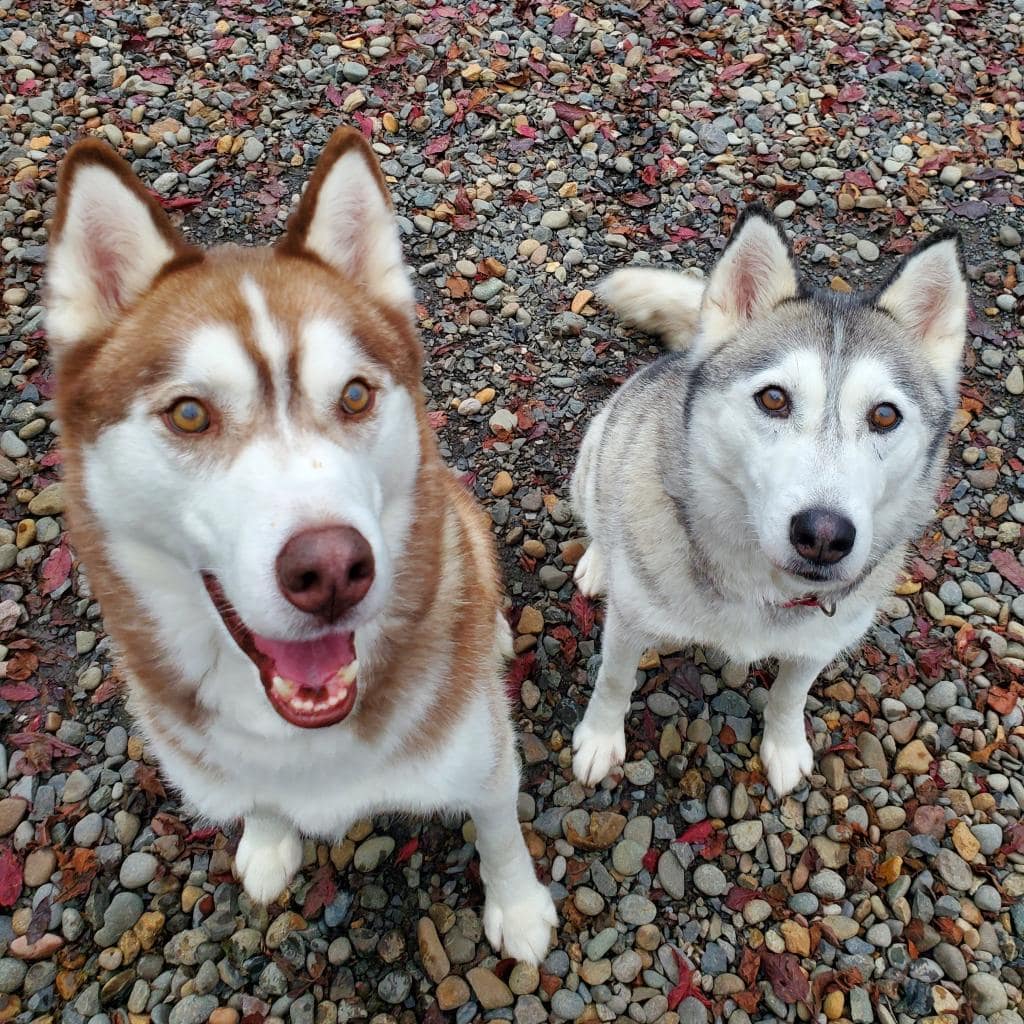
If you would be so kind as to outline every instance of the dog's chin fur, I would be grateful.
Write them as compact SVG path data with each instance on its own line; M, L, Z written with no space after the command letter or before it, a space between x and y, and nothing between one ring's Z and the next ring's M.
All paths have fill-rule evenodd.
M271 250L192 249L109 147L92 140L73 147L61 170L48 276L50 333L58 374L66 476L75 542L118 648L130 704L169 780L205 820L222 825L245 819L235 865L248 894L263 903L277 899L301 864L301 835L338 837L356 820L380 811L472 813L486 889L485 930L495 947L536 964L548 949L555 908L534 874L516 816L518 768L503 682L507 634L489 525L441 460L423 401L412 292L389 199L375 156L357 131L342 129L331 139L282 241ZM304 680L324 679L321 704L274 686L268 651L302 658L274 642L323 636L324 624L287 602L276 581L275 560L289 539L306 529L336 525L357 529L372 550L376 576L363 601L336 623L337 641L320 646ZM184 396L207 406L207 430L189 435L170 429L168 409ZM366 414L347 415L338 403L348 381L366 382L375 398Z
M602 666L595 693L574 741L576 775L595 784L624 754L622 719L643 648L697 642L723 650L738 664L778 657L780 669L766 709L766 731L760 754L769 780L779 795L797 786L812 764L803 726L805 694L819 671L863 637L890 591L904 558L905 545L931 516L956 390L966 325L967 289L956 238L944 232L907 257L891 280L872 296L843 296L806 290L782 230L764 211L753 208L741 218L719 262L705 283L663 270L632 268L614 273L597 291L626 322L663 336L672 352L631 378L594 419L583 442L572 485L574 507L592 539L576 574L584 593L608 595ZM790 544L790 520L803 510L823 507L843 515L854 524L856 536L847 557L826 566L804 560ZM903 418L888 434L871 430L869 412L879 403L894 403ZM785 416L768 416L755 397L769 386L789 395Z

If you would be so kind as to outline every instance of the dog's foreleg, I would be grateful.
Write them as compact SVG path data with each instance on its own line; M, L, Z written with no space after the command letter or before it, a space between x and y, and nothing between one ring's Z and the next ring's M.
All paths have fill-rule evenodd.
M650 644L650 640L623 619L610 603L607 610L602 646L602 661L594 691L583 719L576 728L573 737L573 770L576 777L586 785L597 785L617 765L625 760L624 722L636 680L637 664L643 652Z
M301 865L303 853L302 843L298 833L287 821L273 814L261 813L245 816L242 836L235 857L236 872L249 896L259 904L270 904L283 892Z
M760 750L760 756L770 782L779 797L786 795L798 786L813 768L813 754L805 734L805 710L807 695L819 672L824 666L816 661L781 659L777 676L771 688L764 714L765 728Z
M511 957L536 965L543 959L551 945L551 928L557 924L557 914L549 889L538 880L518 822L517 807L519 777L510 743L499 770L491 776L469 808L476 830L476 844L480 859L480 873L485 889L484 928L488 939L497 952L503 950Z

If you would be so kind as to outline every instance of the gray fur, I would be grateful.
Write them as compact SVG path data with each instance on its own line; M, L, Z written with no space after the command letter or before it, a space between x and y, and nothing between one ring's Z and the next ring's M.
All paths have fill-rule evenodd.
M591 705L574 738L576 775L596 783L624 751L622 724L639 654L649 645L695 642L719 648L741 663L777 656L781 669L766 712L766 733L761 752L771 783L780 794L793 788L812 763L802 726L805 693L820 669L862 638L894 584L909 542L930 518L945 456L943 439L956 401L955 346L962 346L966 285L948 247L906 264L906 273L925 274L920 287L949 287L950 307L929 320L907 303L916 283L898 275L881 297L809 292L795 284L786 246L754 216L748 219L731 254L712 275L701 311L688 314L697 325L691 351L666 355L628 380L595 418L584 440L573 482L574 505L592 540L576 576L585 593L607 591L606 656ZM827 567L808 567L789 543L787 524L795 513L814 506L834 507L855 522L858 540L847 558ZM647 305L636 270L620 290L613 275L602 292L613 306L621 295L632 323L664 325L665 310L679 307L680 297L658 294ZM757 391L779 385L792 395L789 418L770 418L754 402ZM904 420L884 434L869 427L870 408L883 401L896 405ZM774 251L781 278L774 282L720 279L762 267ZM836 612L787 603L809 597ZM664 293L671 277L662 273L650 283ZM757 249L748 261L744 246Z

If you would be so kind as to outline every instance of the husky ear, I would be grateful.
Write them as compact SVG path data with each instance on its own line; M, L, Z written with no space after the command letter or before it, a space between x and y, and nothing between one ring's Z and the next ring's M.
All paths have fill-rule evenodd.
M915 341L923 345L926 357L941 373L958 375L962 359L968 314L969 296L958 234L954 229L945 229L933 235L903 259L889 283L885 285L875 299L876 305L893 315L897 321L911 332Z
M713 347L730 337L744 324L767 313L780 302L798 294L799 284L792 252L777 222L762 206L756 204L747 208L737 221L725 250L712 271L704 297L702 312L702 329L698 347Z
M398 228L386 184L375 155L358 130L344 126L336 130L324 149L298 206L290 220L287 233L281 244L285 251L311 253L356 282L384 304L400 308L411 317L413 313L413 291L404 262Z
M51 229L47 274L47 331L54 354L58 356L70 345L108 330L154 280L162 268L173 259L194 252L173 228L160 206L108 144L88 138L73 145L60 167L55 218Z

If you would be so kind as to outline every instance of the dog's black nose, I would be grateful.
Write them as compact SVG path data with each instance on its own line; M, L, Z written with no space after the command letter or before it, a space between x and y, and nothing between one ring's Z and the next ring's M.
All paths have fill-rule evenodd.
M293 536L283 547L277 558L276 571L279 587L284 597L299 610L316 616L326 623L333 623L365 597L374 579L374 560L372 550L364 536L352 527L339 525L308 529Z
M854 524L846 516L823 508L809 508L792 517L790 527L790 539L794 548L804 559L820 565L833 564L847 556L854 546L856 531Z

